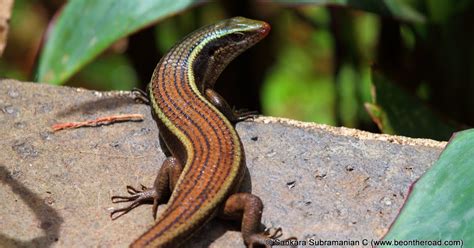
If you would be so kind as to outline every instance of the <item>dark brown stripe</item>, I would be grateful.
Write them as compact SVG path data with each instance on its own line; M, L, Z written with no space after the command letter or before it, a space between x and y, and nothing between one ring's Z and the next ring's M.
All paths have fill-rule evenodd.
M179 80L174 80L175 88L173 89L177 89L178 93L182 99L186 99L187 97L192 98L194 97L198 100L197 96L195 96L193 91L189 88L188 81L183 77L186 75L182 75L187 71L183 70L178 70L180 71L180 75ZM212 124L216 124L214 123L205 123L203 124L207 124L206 129L210 127L215 135L214 137L218 138L219 134L226 133L229 131L227 130L228 129L224 130L221 129L219 133L216 129ZM198 103L202 106L197 110L208 110L213 111L207 105L201 102ZM192 114L199 114L203 121L209 121L207 117L204 115L198 111ZM208 164L209 152L203 152L206 156L205 165L211 166L215 164L213 162L213 164ZM192 188L188 186L189 190L185 193L181 194L182 198L188 196L190 190L191 192ZM198 171L199 171L199 175L196 177L198 181L201 177L204 170L203 171L201 167ZM204 191L200 192L202 193L196 197L198 200L203 198L199 196L201 196L205 192L207 188L205 187L204 186ZM222 149L223 148L221 143L219 139L217 141L219 142L218 146L221 153L223 152ZM217 156L217 162L216 160L215 166L216 165L220 164L220 160L222 156ZM188 216L194 214L194 210L193 213L182 213L182 217ZM195 123L194 123L199 130L203 130L199 124ZM214 113L212 111L212 113L209 117L219 117ZM191 96L188 95L186 98L183 94L184 93L191 93ZM196 144L196 140L191 138L191 142L193 142L195 146ZM189 56L189 52L185 57L186 62ZM185 89L189 92L182 92L181 89ZM187 109L192 111L191 112L196 109L191 108ZM177 85L181 82L185 82L181 84L183 85ZM208 178L210 179L213 178L212 175ZM190 165L192 166L197 164L195 163ZM179 199L176 199L177 202L179 202ZM211 146L206 147L210 149ZM225 123L221 123L219 124L223 124ZM205 138L204 136L201 138ZM177 79L176 75L175 78ZM207 142L206 138L205 141ZM199 154L196 155L199 156ZM192 172L192 170L189 171ZM198 102L197 100L196 103ZM213 171L216 172L218 171ZM200 204L195 204L198 205Z
M218 134L230 134L230 130L228 128L220 129L227 126L214 111L198 98L189 86L189 83L187 77L186 70L180 70L180 77L178 81L176 75L177 70L174 70L174 78L175 90L177 90L178 95L183 99L187 99L187 97L192 100L196 100L195 104L196 103L200 104L199 108L191 108L183 109L178 106L172 99L167 89L166 85L156 85L158 89L162 86L164 94L156 94L156 90L154 93L158 96L162 95L165 105L166 106L160 106L167 117L171 120L175 120L174 116L169 113L166 113L165 108L167 108L169 112L174 112L172 108L165 102L171 103L175 109L178 114L185 113L187 109L190 113L184 115L190 117L190 115L197 115L201 118L202 122L198 123L194 122L192 118L188 118L194 128L198 129L202 139L206 142L206 148L210 149L212 147L209 143L204 134L202 128L199 124L208 124L203 127L207 129L211 128L218 142L219 155L215 164L213 163L208 165L209 155L211 155L209 151L204 151L202 146L196 143L196 136L190 136L187 129L177 126L177 128L185 134L189 139L192 143L192 144L196 149L199 146L200 153L197 153L193 160L189 165L190 167L189 174L197 171L190 169L195 166L200 166L195 162L199 155L204 156L204 166L210 166L215 165L215 169L210 177L208 176L207 184L203 188L203 189L196 198L203 200L202 195L209 192L216 194L211 191L214 187L210 188L209 185L212 179L218 179L214 177L219 168L217 166L220 164L223 152L228 152L222 150L223 147L219 137L222 137ZM202 201L201 204L193 204L194 208L187 211L183 213L176 218L160 232L156 234L156 235L151 241L155 238L162 234L168 227L174 224L186 216L192 216L196 211L202 204ZM159 69L162 73L162 80L167 80L166 76L167 72L167 64L165 64L163 70ZM227 170L222 170L218 177L220 180L223 172L227 177L231 170L231 166L226 167ZM194 189L188 185L183 185L185 186L183 189L187 187L188 191L180 196L185 197ZM203 171L201 166L198 171L197 180L199 180L202 176ZM181 63L183 56L179 56L179 58L175 63ZM214 186L216 186L215 183L219 182L219 184L222 184L223 180L214 181ZM187 61L189 57L190 52L189 52L183 61ZM229 152L233 153L233 146L230 146ZM191 95L184 96L183 93L191 93ZM224 135L225 138L233 136ZM169 53L172 55L176 55L176 53ZM216 128L213 124L217 124L217 130ZM164 96L169 99L164 100ZM182 92L181 89L185 90L187 91ZM167 58L163 60L167 62ZM212 118L212 122L208 120ZM175 202L179 202L177 198ZM206 112L206 115L201 112ZM230 161L230 166L233 161ZM179 82L182 85L178 85ZM222 123L216 123L220 121ZM195 151L198 152L198 149ZM226 158L224 155L224 159ZM165 82L167 81L160 81Z

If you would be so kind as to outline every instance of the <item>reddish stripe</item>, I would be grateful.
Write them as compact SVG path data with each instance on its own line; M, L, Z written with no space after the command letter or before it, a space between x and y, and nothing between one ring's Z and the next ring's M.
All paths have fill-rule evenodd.
M195 156L193 161L189 164L190 169L186 177L191 179L198 180L200 174L204 172L209 172L209 166L213 167L210 175L204 175L203 179L199 179L201 187L193 187L194 183L184 182L176 187L176 190L186 191L186 193L178 195L173 203L170 202L169 210L163 216L154 228L145 234L139 239L146 238L149 242L156 238L171 226L193 215L204 202L192 202L187 208L183 208L183 200L191 196L200 197L204 192L208 193L201 200L206 199L216 194L222 184L230 173L233 162L233 156L223 156L223 153L233 155L234 151L234 144L231 133L226 124L222 121L221 117L198 98L189 86L187 76L184 69L179 70L180 74L185 74L183 78L171 77L167 73L175 72L178 70L167 70L167 65L160 65L159 72L154 78L153 93L158 104L168 119L175 123L177 128L184 133L191 142L195 151ZM181 49L187 45L181 45L177 47L175 52L170 52L168 56L163 61L170 57L178 57L184 61L187 61L187 56L183 57L183 50L191 51L188 49ZM213 141L219 143L215 147L213 142L209 142L209 151L203 151L202 142L206 143L206 135ZM193 108L181 108L178 106L186 106L185 103L193 103ZM159 227L166 221L171 218L172 219L170 224L163 227ZM153 237L145 237L153 232ZM155 83L157 79L164 83ZM206 164L208 170L203 170ZM225 144L221 144L220 141L225 141ZM211 160L206 162L209 156ZM170 95L166 94L170 91ZM213 151L217 149L220 151Z

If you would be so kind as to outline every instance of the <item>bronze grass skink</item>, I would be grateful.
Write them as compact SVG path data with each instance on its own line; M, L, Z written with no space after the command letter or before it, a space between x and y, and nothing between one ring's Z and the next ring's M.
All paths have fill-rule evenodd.
M264 242L271 236L267 233L259 233L263 204L259 198L249 193L237 193L245 171L245 157L241 142L233 126L235 122L248 118L250 113L234 112L220 95L212 89L217 78L229 62L242 52L262 39L268 34L270 27L267 23L240 17L234 17L200 29L189 35L171 49L160 61L155 68L148 89L152 113L159 127L162 150L167 156L151 189L143 186L141 191L127 185L130 196L112 196L113 203L131 201L129 206L114 210L111 216L118 212L120 216L145 202L153 201L153 213L155 217L158 204L168 204L154 226L136 240L130 247L173 247L181 244L215 215L228 218L242 218L242 233L245 244L249 246L258 245L270 246Z

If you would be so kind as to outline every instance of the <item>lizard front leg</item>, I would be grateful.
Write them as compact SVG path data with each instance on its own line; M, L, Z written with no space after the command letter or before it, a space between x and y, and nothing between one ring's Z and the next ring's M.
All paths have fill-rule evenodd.
M220 112L232 123L237 123L237 122L256 117L259 113L257 111L253 111L237 110L232 109L225 99L218 93L214 90L208 87L205 91L205 95L208 100L216 107L217 107Z

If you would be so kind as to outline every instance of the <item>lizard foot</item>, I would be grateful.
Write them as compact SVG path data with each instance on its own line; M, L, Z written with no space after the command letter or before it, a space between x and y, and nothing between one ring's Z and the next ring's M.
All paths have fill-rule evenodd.
M234 117L235 115L235 120L233 121L238 122L243 121L248 119L252 119L252 120L259 115L258 111L253 111L245 109L237 109L239 110L233 109Z
M248 246L249 248L253 248L255 246L259 247L262 246L266 248L270 248L276 242L272 239L277 239L281 237L283 233L281 228L272 228L266 230L262 233L257 233L250 236L248 242ZM278 242L283 242L293 240L297 240L296 237L292 237L282 240Z
M138 88L133 88L131 92L132 94L132 96L135 101L149 105L150 103L149 98L147 92L144 91Z
M141 184L141 190L138 190L131 186L127 186L127 192L131 195L127 196L111 196L112 203L132 202L131 204L125 207L115 209L110 213L110 217L114 220L118 218L132 210L140 205L147 203L154 202L153 210L155 214L156 212L155 208L158 206L155 207L155 202L157 202L158 194L154 188L148 188Z

